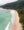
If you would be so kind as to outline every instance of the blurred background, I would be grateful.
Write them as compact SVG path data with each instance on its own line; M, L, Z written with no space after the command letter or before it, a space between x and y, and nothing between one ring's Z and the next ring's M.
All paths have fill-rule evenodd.
M20 18L20 23L22 23L23 25L23 30L24 30L24 4L24 0L17 0L17 1L9 3L6 3L2 5L0 5L0 8L9 9L14 9L18 11Z

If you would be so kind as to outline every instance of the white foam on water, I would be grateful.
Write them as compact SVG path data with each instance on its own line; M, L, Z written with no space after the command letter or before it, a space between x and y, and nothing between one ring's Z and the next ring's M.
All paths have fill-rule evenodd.
M9 30L10 22L9 23L6 27L5 30Z

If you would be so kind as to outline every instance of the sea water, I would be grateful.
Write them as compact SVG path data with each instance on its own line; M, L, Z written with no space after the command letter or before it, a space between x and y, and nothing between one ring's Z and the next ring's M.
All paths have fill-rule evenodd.
M11 27L11 14L9 10L0 8L0 30L7 30L5 29L7 25L9 24L10 27L9 28ZM9 23L10 23L10 24ZM9 29L10 30L10 29Z

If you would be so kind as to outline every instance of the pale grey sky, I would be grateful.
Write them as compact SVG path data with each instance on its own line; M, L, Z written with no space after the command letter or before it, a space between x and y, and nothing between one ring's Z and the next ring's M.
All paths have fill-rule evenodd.
M0 0L0 6L5 4L8 3L14 2L18 0Z

